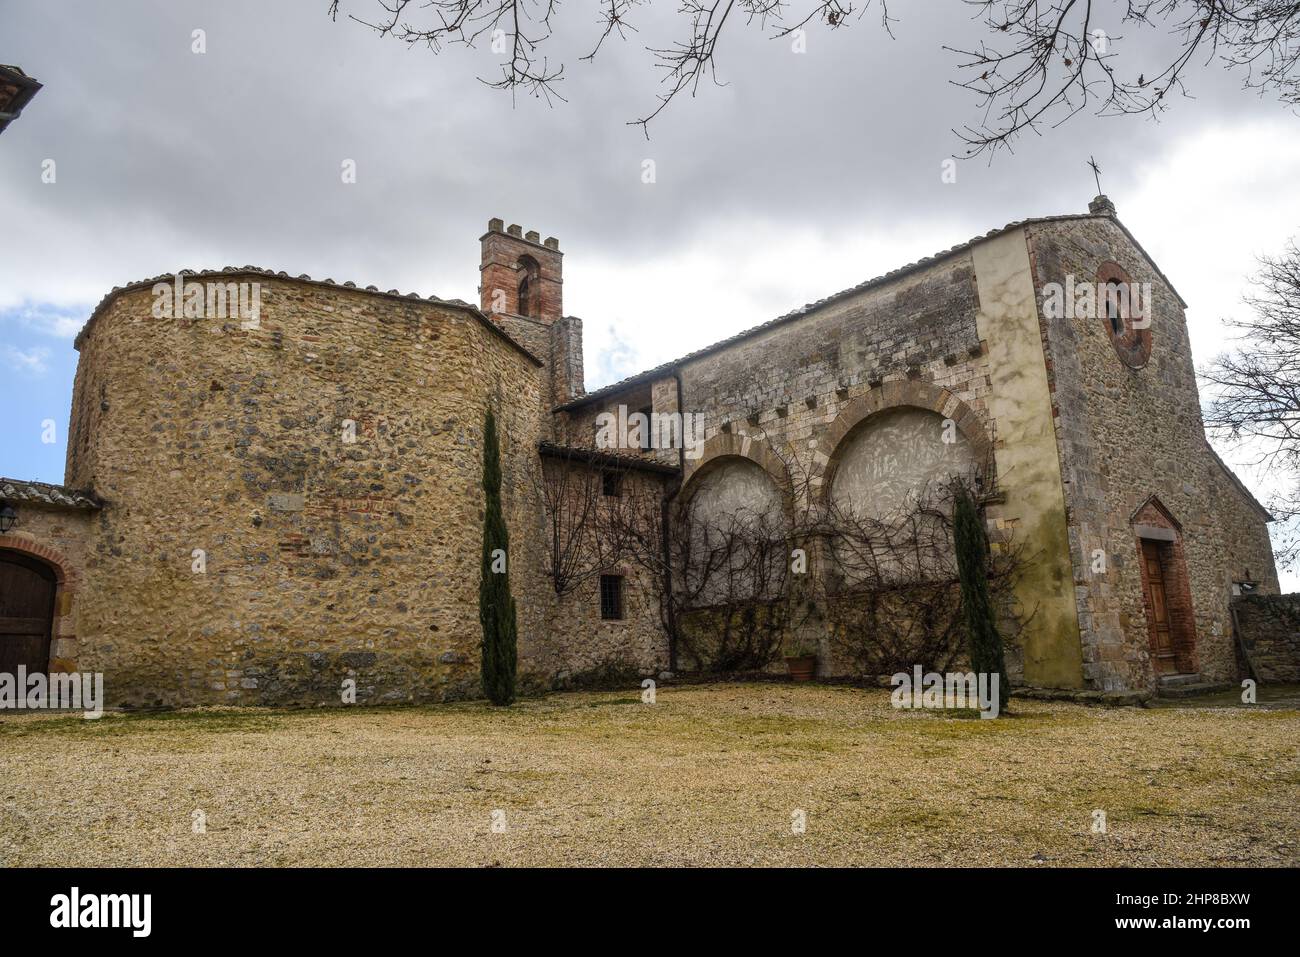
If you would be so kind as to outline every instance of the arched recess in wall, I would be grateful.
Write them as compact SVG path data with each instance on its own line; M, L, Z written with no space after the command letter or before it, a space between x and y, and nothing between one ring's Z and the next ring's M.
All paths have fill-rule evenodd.
M693 473L679 500L703 520L718 523L732 515L749 524L775 516L783 518L789 513L784 494L768 472L751 459L737 455L718 456Z
M704 443L698 460L686 459L686 472L682 498L688 498L709 473L735 459L746 460L760 469L766 474L780 494L783 512L789 517L792 508L791 495L791 477L784 461L774 451L765 439L732 432L720 432L710 436Z
M847 436L836 451L834 472L828 489L826 515L831 537L832 587L928 581L947 577L953 568L950 523L953 505L951 479L973 480L978 471L969 440L935 411L906 406L883 411L864 420Z
M67 562L60 553L39 543L14 535L0 535L0 673L14 674L20 664L30 673L47 672L52 664L53 639L61 637L59 628L60 610L71 605L72 583L66 570Z
M675 577L688 605L700 608L723 605L731 607L775 598L782 590L789 559L790 512L787 494L774 477L753 458L736 454L717 455L694 472L677 501L673 532Z
M835 465L826 499L836 511L883 520L898 517L941 495L943 486L954 477L973 480L977 472L977 463L970 440L937 412L904 405L884 411L865 419L840 443L833 460Z
M987 479L984 458L989 450L981 430L973 431L974 419L964 419L965 429L957 427L966 411L937 396L932 404L939 409L909 404L863 409L827 456L821 509L829 536L828 585L833 592L843 587L876 586L949 578L954 568L951 533L953 479L959 479L978 495Z
M996 481L992 441L980 415L948 390L920 382L888 382L847 404L818 440L814 453L814 466L817 472L810 481L814 494L823 505L829 505L836 473L846 453L852 446L851 439L875 417L906 409L934 413L930 425L937 425L936 439L957 454L969 457L977 473L975 477L984 492L992 491ZM963 449L959 454L954 446Z

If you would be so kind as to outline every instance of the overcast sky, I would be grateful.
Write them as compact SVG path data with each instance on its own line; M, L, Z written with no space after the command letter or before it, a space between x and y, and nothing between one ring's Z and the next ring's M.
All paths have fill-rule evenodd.
M971 95L953 86L956 58L941 47L983 35L960 0L893 0L894 40L871 14L840 31L811 30L805 54L736 21L719 45L719 79L663 112L646 137L630 121L652 106L657 80L644 44L671 38L676 0L657 0L632 20L642 32L605 46L594 63L580 61L598 36L591 4L570 3L559 16L552 57L566 64L562 103L510 97L485 86L499 58L487 48L429 53L327 15L328 0L201 3L0 1L0 62L16 63L46 86L0 139L0 330L0 402L15 410L0 448L0 474L60 482L74 359L71 337L110 287L171 270L246 264L477 302L478 238L493 215L558 238L565 255L565 308L585 320L587 384L592 389L1019 218L1084 210L1096 190L1085 160L1094 154L1117 211L1187 300L1197 365L1223 345L1222 318L1237 313L1257 254L1278 252L1300 229L1300 118L1215 66L1190 74L1192 100L1178 100L1162 121L1085 116L1021 141L1015 153L959 164L955 184L941 181L942 161L962 148L950 130L979 120ZM1153 31L1113 41L1121 55L1158 57L1165 41ZM1258 490L1263 480L1240 453L1221 449ZM343 0L343 12L376 16L376 0ZM57 421L59 442L40 444L40 421ZM341 182L341 163L355 160L357 183ZM56 160L56 183L40 181L45 159ZM195 29L206 31L206 54L191 52ZM646 159L655 161L655 183L641 181Z

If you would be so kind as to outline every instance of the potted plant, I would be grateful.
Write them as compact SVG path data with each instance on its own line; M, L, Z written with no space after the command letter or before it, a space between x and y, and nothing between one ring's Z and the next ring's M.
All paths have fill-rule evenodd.
M815 675L817 660L816 649L805 643L798 643L785 658L789 674L793 681L800 682L811 681Z

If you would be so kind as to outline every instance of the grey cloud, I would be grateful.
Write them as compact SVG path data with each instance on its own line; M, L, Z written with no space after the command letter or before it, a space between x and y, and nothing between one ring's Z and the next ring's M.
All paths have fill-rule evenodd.
M628 121L645 112L657 87L644 43L668 37L677 5L657 2L637 16L643 33L607 47L593 65L578 61L589 40L575 38L565 50L567 102L553 106L492 91L477 79L496 70L488 49L433 53L379 38L359 24L328 20L325 3L11 3L0 14L0 59L16 62L46 85L27 112L0 140L0 217L28 237L27 251L0 263L0 285L34 300L78 296L168 269L245 263L473 300L478 263L474 240L490 215L557 235L565 249L625 264L649 259L739 218L794 228L864 229L887 236L897 223L962 222L974 233L1023 216L1082 209L1094 189L1084 159L1094 153L1104 167L1106 191L1121 198L1137 162L1159 158L1175 136L1219 119L1283 115L1280 106L1240 91L1239 80L1214 67L1193 75L1196 101L1178 102L1164 122L1082 117L1059 130L1025 138L1015 154L959 165L957 185L940 184L940 162L960 147L949 130L976 119L970 95L953 86L955 58L940 47L981 35L958 0L894 3L897 40L887 38L871 14L841 31L812 30L803 56L739 22L724 41L718 68L726 86L707 85L660 116L648 143ZM562 26L593 38L591 10L565 6ZM58 160L58 186L43 186L36 172L45 156ZM190 31L207 30L207 54L190 53ZM355 187L339 182L344 158L359 165ZM641 161L656 160L657 183L640 183ZM364 13L373 0L354 0L344 8ZM969 237L944 233L936 241L946 245ZM798 304L773 301L772 315ZM898 265L886 261L858 278Z

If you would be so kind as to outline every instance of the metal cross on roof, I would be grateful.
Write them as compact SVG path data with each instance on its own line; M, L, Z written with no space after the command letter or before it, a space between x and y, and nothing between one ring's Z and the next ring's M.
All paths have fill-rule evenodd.
M1097 187L1098 196L1104 194L1101 188L1099 179L1100 169L1094 158L1090 155L1087 165L1093 170L1095 180Z

